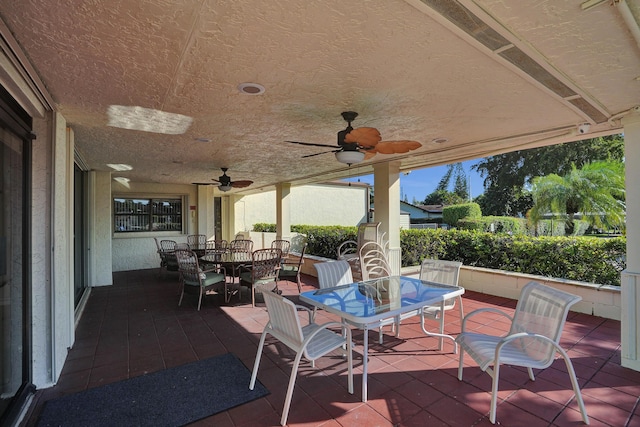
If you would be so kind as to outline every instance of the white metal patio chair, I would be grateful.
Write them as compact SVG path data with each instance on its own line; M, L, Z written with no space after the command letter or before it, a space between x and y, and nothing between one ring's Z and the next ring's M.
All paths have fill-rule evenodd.
M286 425L294 387L300 362L303 357L311 362L335 350L346 346L346 352L348 367L348 391L353 395L353 367L351 341L351 330L338 322L330 322L320 325L313 322L311 316L311 312L308 308L296 305L268 288L261 289L266 304L269 317L269 321L265 327L260 339L252 374L249 389L253 390L255 383L266 336L270 334L292 350L296 352L288 385L281 421L281 425ZM298 313L298 309L307 311L309 315L309 323L303 327ZM330 327L342 327L343 336L328 329Z
M358 227L356 240L349 240L340 244L337 249L337 259L349 262L353 271L353 275L356 280L360 280L361 276L360 269L359 254L362 246L369 242L375 242L383 246L384 234L379 232L380 222L374 222L372 223L361 223Z
M461 334L455 339L461 348L459 358L458 378L462 381L463 371L463 356L466 351L478 364L481 370L487 372L492 378L492 394L490 412L490 421L495 424L500 364L526 367L531 381L535 380L532 368L545 369L554 362L556 352L560 354L564 360L582 416L583 423L590 424L571 360L559 343L569 309L582 298L532 281L523 287L513 317L498 309L486 308L473 311L463 318ZM510 330L506 336L493 336L466 331L467 321L474 315L488 312L497 313L512 320Z
M430 259L426 259L421 263L420 276L421 280L437 283L458 286L458 281L459 273L462 263L457 261L451 261ZM434 306L427 306L422 309L421 318L421 326L424 333L428 335L435 335L425 329L425 317L439 321L439 350L442 351L444 338L447 337L453 341L455 347L455 338L444 334L444 324L445 312L454 308L457 301L461 320L464 318L462 298L463 297L459 296L445 301L443 306L438 305ZM454 347L454 353L457 348Z
M317 274L318 283L319 285L320 289L354 283L350 264L346 261L341 260L337 261L331 261L314 264Z
M380 244L376 242L367 242L361 248L359 254L360 269L362 276L362 280L366 281L379 278L388 277L392 275L391 268L388 262L386 249ZM396 337L400 337L400 324L401 320L418 315L419 311L406 312L401 316L382 319L379 325L379 343L383 344L383 327L391 324ZM375 292L390 290L376 288Z

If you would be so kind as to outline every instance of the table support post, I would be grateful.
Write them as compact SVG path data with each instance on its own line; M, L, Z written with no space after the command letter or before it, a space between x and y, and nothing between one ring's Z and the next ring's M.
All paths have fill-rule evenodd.
M367 402L367 376L368 354L368 326L364 324L363 331L364 329L363 346L363 363L362 384L362 402Z

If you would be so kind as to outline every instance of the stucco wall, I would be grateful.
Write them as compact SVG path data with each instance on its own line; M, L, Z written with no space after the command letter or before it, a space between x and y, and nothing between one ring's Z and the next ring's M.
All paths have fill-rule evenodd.
M290 193L290 217L292 225L337 225L354 226L367 220L368 202L368 187L361 185L323 184L292 187ZM250 231L255 223L276 223L276 198L275 190L246 196L236 202L235 219L238 230Z
M127 197L141 196L148 197L184 197L184 215L187 215L187 229L182 232L157 232L126 234L116 234L112 232L112 258L111 263L113 272L140 269L155 268L159 267L159 260L155 243L152 237L165 238L181 242L186 242L186 235L198 232L196 226L197 221L196 212L189 209L190 206L197 206L197 187L192 185L165 185L146 183L132 183L127 187L113 180L111 187L112 197L122 196ZM112 230L111 218L108 227Z

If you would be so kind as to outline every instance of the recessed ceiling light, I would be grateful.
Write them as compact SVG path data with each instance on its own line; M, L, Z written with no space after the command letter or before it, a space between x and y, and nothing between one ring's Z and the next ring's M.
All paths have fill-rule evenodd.
M443 137L437 137L439 138L434 138L432 141L433 143L440 144L448 142L448 139Z
M256 83L242 83L238 85L238 89L242 94L251 95L259 95L265 92L265 88L261 85Z

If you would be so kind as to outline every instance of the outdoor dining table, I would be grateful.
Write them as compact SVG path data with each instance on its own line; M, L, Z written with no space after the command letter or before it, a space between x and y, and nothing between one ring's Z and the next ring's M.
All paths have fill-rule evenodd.
M251 252L243 251L227 251L221 253L219 252L206 254L200 257L203 262L208 263L221 264L227 272L232 271L232 277L235 277L236 269L241 265L252 264L252 256Z
M445 300L464 294L464 288L460 287L429 282L414 278L402 276L392 276L300 293L300 300L341 317L343 322L364 330L363 347L362 401L367 402L368 330L379 326L381 321L391 318L395 318L399 320L402 315L413 311L419 313L423 306L443 304Z

